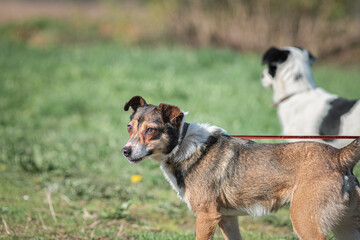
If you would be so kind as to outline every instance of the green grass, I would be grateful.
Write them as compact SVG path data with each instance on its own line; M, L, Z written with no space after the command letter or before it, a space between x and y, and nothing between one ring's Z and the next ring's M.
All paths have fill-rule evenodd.
M138 165L131 165L121 156L121 149L127 140L126 125L130 115L122 109L125 102L135 95L142 95L149 103L158 104L162 102L178 105L183 111L189 111L187 122L206 122L220 126L232 134L280 134L280 128L275 109L269 107L272 92L261 87L260 80L261 71L260 56L248 54L244 55L228 50L172 48L162 47L153 48L139 47L128 48L115 45L90 45L41 48L33 48L0 40L0 238L19 239L26 237L37 239L62 238L141 239L194 239L194 216L178 198L164 178L157 163L148 160ZM246 239L293 239L288 211L285 209L268 217L256 219L241 216L240 224L243 235ZM314 73L317 83L329 91L351 98L359 98L360 80L360 71L354 68L341 69L327 66L315 66ZM133 183L129 180L134 173L143 176L142 182ZM51 214L50 205L54 208L56 218ZM216 239L222 239L218 231Z

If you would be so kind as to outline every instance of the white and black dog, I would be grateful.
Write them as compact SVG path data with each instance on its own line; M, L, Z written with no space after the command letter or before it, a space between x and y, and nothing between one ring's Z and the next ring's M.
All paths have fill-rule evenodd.
M273 106L279 107L277 111L282 125L282 133L286 135L360 135L360 100L349 100L330 93L317 86L312 76L311 64L317 60L308 50L296 47L287 47L280 49L272 47L264 53L262 60L262 65L266 64L269 68L264 69L261 81L263 86L273 88ZM342 147L352 140L323 140L336 147Z

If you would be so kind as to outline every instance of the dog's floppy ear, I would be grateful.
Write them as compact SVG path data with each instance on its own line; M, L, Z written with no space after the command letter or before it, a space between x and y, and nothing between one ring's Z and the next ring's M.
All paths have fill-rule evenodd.
M137 108L144 106L147 104L145 100L140 96L133 96L124 106L124 110L127 111L128 111L129 107L131 107L131 113L132 115L135 111L136 113Z
M178 129L180 128L182 120L184 116L184 113L177 107L172 105L166 104L161 103L158 107L159 110L161 114L162 119L164 123L170 123Z
M262 65L266 64L270 65L274 65L285 62L287 60L288 56L290 53L290 51L286 50L281 50L277 48L273 47L271 47L265 52L262 58Z

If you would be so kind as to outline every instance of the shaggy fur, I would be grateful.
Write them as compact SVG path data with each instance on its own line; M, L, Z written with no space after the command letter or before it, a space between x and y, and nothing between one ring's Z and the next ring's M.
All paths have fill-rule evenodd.
M149 104L142 97L136 96L125 104L125 111L131 107L132 112L128 126L130 138L122 150L125 157L132 163L138 163L149 157L160 163L164 175L178 195L196 215L196 239L212 239L217 224L226 239L241 239L237 218L240 215L260 216L275 211L285 204L290 203L290 214L294 230L301 239L327 239L326 235L328 228L333 231L338 240L360 239L360 190L357 179L352 173L355 163L360 160L360 138L343 148L338 149L326 144L311 142L304 142L277 144L258 143L248 140L232 137L219 127L202 124L189 124L185 122L185 114L176 106L165 104L157 106Z

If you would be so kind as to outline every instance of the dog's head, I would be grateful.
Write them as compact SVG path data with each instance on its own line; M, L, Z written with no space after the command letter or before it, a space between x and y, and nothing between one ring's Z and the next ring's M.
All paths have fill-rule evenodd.
M268 69L264 69L261 81L264 87L273 87L276 83L276 81L286 81L286 84L290 84L299 85L306 81L312 81L311 65L317 60L311 53L311 52L305 49L297 47L287 47L280 49L274 47L270 47L264 54L262 58L262 65L266 64ZM314 82L311 82L311 86L315 84Z
M176 106L165 104L161 104L157 106L149 104L140 96L133 96L124 106L125 112L131 108L131 112L130 121L127 126L128 131L130 138L122 150L124 156L132 163L139 163L147 157L151 157L154 161L164 161L167 157L178 144L180 136L180 129L182 125L184 117L184 113Z

